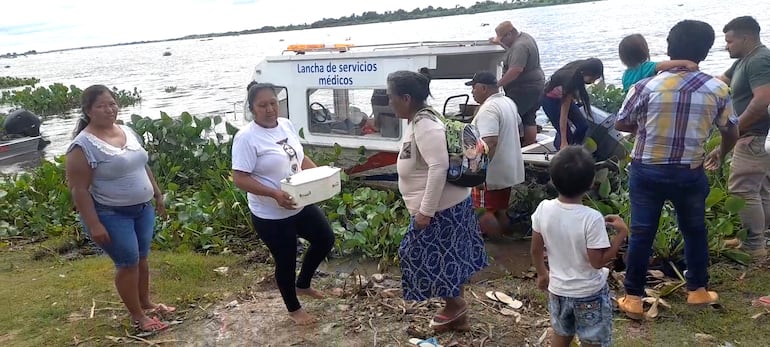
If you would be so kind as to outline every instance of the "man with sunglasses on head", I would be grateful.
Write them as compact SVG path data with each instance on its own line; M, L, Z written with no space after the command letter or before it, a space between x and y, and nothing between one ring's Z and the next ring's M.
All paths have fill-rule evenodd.
M539 50L535 39L527 33L518 31L510 21L504 21L497 26L495 30L497 36L489 40L493 43L499 44L507 50L503 63L503 75L498 82L498 86L503 87L506 95L516 103L521 116L524 127L521 142L522 147L535 143L537 134L536 113L540 106L540 99L542 95L545 83L544 73L541 67Z

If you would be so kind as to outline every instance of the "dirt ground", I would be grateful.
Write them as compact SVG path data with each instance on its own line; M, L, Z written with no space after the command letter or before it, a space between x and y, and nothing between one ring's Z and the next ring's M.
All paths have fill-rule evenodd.
M243 269L230 268L230 276L247 276L250 284L241 292L223 297L212 304L183 306L177 316L163 318L173 323L171 329L152 336L127 335L117 338L108 337L114 345L185 346L410 346L409 338L427 339L434 336L442 346L550 346L550 334L546 295L535 288L534 275L530 268L529 242L509 241L497 243L486 243L492 265L476 275L466 288L465 297L470 306L471 331L435 334L428 325L431 318L442 306L441 301L409 302L403 300L398 269L380 270L375 263L348 258L333 260L323 265L313 282L314 287L330 294L325 300L300 298L305 310L319 318L319 323L305 327L296 327L289 319L272 275L273 268L264 256L252 259ZM761 330L770 319L770 309L752 308L749 301L765 292L770 279L769 264L765 262L748 268L729 263L721 263L711 267L712 280L727 309L703 311L690 310L685 303L686 294L681 282L658 271L649 272L647 287L664 294L667 308L660 305L656 316L645 322L633 322L619 314L615 314L613 339L616 346L649 346L654 345L715 346L764 345L770 335ZM486 297L486 291L502 291L523 304L515 310ZM609 281L613 296L620 292L623 273L614 272ZM105 339L97 344L75 343L82 346L104 345Z
M442 346L540 346L549 324L545 296L535 288L529 270L528 242L504 245L489 244L489 252L498 261L484 271L478 274L466 289L466 299L470 305L471 332L434 334L428 324L432 316L442 306L440 300L420 303L403 301L400 289L400 280L397 274L374 274L374 269L363 264L340 264L337 273L322 272L313 285L330 293L336 289L338 293L323 300L301 299L305 308L319 318L319 323L308 327L296 327L289 321L283 302L271 276L267 274L249 293L209 309L206 314L193 319L153 338L154 342L168 341L173 344L195 346L407 346L410 338L424 338L435 337ZM505 292L525 304L509 316L500 313L504 305L486 298L485 293L490 290Z

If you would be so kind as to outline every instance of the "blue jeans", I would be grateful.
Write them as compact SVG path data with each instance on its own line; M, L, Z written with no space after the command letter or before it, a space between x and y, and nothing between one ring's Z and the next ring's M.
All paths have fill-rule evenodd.
M105 228L110 238L110 242L99 246L113 261L116 268L124 268L136 266L141 258L147 257L154 234L155 212L153 205L149 202L130 206L115 207L102 205L94 202L97 215L100 221ZM90 230L80 219L86 233L90 237Z
M707 268L709 260L709 252L705 219L705 201L710 191L708 180L702 167L692 169L685 165L650 165L633 162L630 169L631 231L628 249L626 277L624 283L626 293L630 295L643 296L648 265L663 206L666 200L671 202L676 213L677 223L684 240L684 254L687 267L686 279L688 290L694 290L708 285L708 277Z
M604 346L610 346L612 342L612 332L613 314L608 287L605 283L604 288L589 297L581 298L563 297L549 293L549 309L551 317L551 324L555 334L565 337L577 335L582 344L592 344Z
M572 103L568 112L568 125L570 121L575 128L574 132L570 129L566 129L567 133L567 139L570 144L582 144L586 137L589 127L587 121L579 107L574 103ZM554 145L557 150L560 149L561 143L561 133L563 129L560 129L559 121L561 112L561 100L559 99L552 98L545 96L542 100L542 107L552 125L556 131L556 135L554 141Z

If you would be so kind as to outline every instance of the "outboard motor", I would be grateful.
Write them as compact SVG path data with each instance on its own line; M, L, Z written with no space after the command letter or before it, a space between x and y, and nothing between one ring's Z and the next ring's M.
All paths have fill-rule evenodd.
M624 158L628 153L622 142L623 134L614 128L614 123L616 118L616 114L610 114L598 108L592 106L593 120L589 117L585 117L589 126L588 136L592 138L596 142L597 148L593 155L597 162L612 159Z
M5 132L10 135L28 136L31 137L40 136L40 126L41 122L40 118L31 112L23 109L19 109L10 113L5 120L4 125Z
M41 136L40 129L41 121L38 116L31 112L23 109L19 109L12 112L8 115L4 122L4 130L7 136L18 137L34 137ZM42 150L52 142L42 137L38 143L38 150Z

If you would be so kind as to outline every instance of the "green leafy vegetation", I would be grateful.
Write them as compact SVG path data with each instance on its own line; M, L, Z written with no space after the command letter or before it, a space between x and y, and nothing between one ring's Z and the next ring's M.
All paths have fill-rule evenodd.
M34 77L30 78L24 78L5 76L0 76L0 89L4 89L25 86L29 85L34 87L40 80Z
M0 95L0 104L5 104L26 109L43 117L54 115L61 115L80 107L80 102L82 90L74 85L68 87L60 83L55 83L46 87L39 87L34 89L31 87L26 87L22 90L8 91L3 91ZM118 106L123 107L130 106L140 102L141 98L140 92L135 87L133 91L119 90L114 86L112 91L116 94Z
M591 104L596 107L605 111L611 114L617 113L620 109L625 97L625 93L622 88L617 87L613 85L598 84L592 86L589 90Z
M245 193L233 186L231 175L231 148L230 137L239 130L219 117L197 117L185 112L174 119L163 112L158 120L134 115L129 124L143 140L150 157L150 164L158 182L164 191L169 218L157 224L155 247L165 250L192 251L218 253L251 249L256 238L253 232ZM337 237L337 254L355 254L392 263L396 261L397 250L408 224L409 216L397 192L363 187L360 182L345 176L341 194L321 204L329 217ZM79 238L79 225L65 181L64 157L59 157L52 161L46 161L30 172L9 176L0 182L0 209L8 212L0 216L0 237L17 236L40 238L63 235ZM308 155L321 165L340 161L341 149L338 145L328 150L308 149Z

